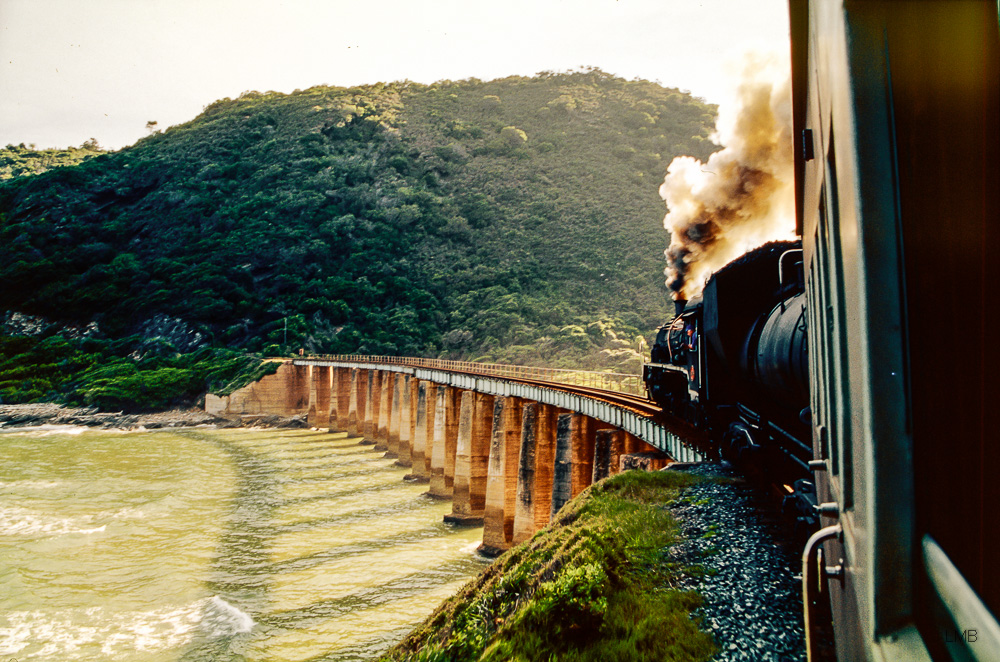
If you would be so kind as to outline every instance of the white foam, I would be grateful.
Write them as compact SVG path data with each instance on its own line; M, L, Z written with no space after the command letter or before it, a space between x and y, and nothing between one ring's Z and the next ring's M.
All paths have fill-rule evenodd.
M108 624L102 629L103 639L101 650L104 655L112 656L133 651L146 651L150 652L178 647L189 642L201 618L201 600L189 605L172 609L165 609L109 615L111 621L118 621L115 625Z
M182 647L197 637L215 638L251 632L254 622L248 614L218 596L200 599L183 606L140 611L118 612L99 607L48 613L37 611L9 612L0 616L0 656L15 656L31 646L44 642L40 649L26 651L30 659L47 658L62 660L90 654L80 649L88 646L92 652L99 646L102 655L109 658L126 656L136 652L154 652Z
M146 519L146 512L142 509L134 507L131 507L120 510L111 516L115 519Z
M0 432L5 436L32 436L41 437L59 434L78 435L91 429L85 426L72 425L66 424L42 424L44 425L17 427L15 428L3 428Z
M145 507L129 506L115 510L108 510L72 517L60 517L40 512L21 506L0 506L0 535L21 536L54 536L74 534L90 534L106 532L108 521L139 520L147 518ZM51 481L16 481L9 483L0 483L0 489L25 492L31 489L50 489L55 486L64 484Z
M31 626L27 623L15 621L9 615L7 618L9 627L0 627L0 656L7 656L16 654L26 647L30 642L32 631Z
M0 534L10 536L29 536L41 534L49 536L55 536L71 534L92 534L106 531L106 525L93 526L95 517L93 515L74 518L61 518L37 513L22 507L12 506L0 508Z
M218 596L212 596L207 603L202 622L202 626L210 636L217 637L250 632L254 624L253 619L249 615Z

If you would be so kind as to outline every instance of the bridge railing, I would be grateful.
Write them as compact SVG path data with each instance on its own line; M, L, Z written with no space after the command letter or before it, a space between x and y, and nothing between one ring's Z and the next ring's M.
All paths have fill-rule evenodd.
M640 375L630 374L537 367L409 357L362 355L313 355L305 358L320 360L401 365L447 371L469 372L503 378L541 380L577 386L589 387L641 396L646 396L645 388Z

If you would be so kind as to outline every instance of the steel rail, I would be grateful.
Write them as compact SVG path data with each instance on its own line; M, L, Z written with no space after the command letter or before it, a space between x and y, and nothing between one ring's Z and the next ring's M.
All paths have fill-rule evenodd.
M474 373L486 376L499 377L509 379L537 379L555 383L594 387L604 390L630 394L641 397L646 389L639 374L631 374L511 365L410 357L402 357L371 355L311 355L299 357L303 359L389 364L456 372Z
M510 365L452 361L406 357L395 357L368 355L311 355L298 358L304 360L399 365L403 366L439 370L466 375L472 377L496 378L565 392L586 397L623 408L651 419L687 443L703 452L711 453L707 435L685 421L667 413L652 400L631 390L601 388L593 385L574 383L569 379L608 383L613 378L635 379L638 387L645 391L640 375L630 375ZM550 377L560 377L567 381L559 381Z

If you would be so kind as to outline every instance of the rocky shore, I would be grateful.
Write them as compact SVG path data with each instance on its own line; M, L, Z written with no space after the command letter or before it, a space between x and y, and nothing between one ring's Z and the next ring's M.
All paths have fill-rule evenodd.
M72 408L50 403L0 405L0 430L48 425L71 425L112 429L132 430L202 426L211 426L219 428L253 427L302 428L308 427L304 416L287 417L267 414L244 415L224 417L207 413L199 409L179 409L161 412L134 414L119 412L103 412L93 408Z

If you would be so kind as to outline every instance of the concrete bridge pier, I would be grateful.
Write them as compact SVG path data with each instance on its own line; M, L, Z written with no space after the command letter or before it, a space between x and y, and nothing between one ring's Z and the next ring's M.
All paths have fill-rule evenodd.
M401 390L399 434L398 457L396 464L405 467L412 467L412 456L413 424L412 417L413 407L412 400L413 386L416 380L408 375L404 375Z
M425 427L422 471L421 475L429 482L431 473L431 467L435 428L437 422L438 400L438 391L444 387L434 382L427 381L422 383L426 384L425 415ZM417 462L414 457L414 465Z
M522 432L522 399L511 396L502 396L495 399L489 458L484 524L483 543L478 550L487 555L497 555L512 546L513 539L520 447Z
M448 387L439 385L436 389L436 394L434 406L433 431L429 429L428 442L430 447L428 453L430 457L429 478L430 487L427 494L433 497L443 499L451 497L451 490L445 485L445 457L446 453L445 442L446 403Z
M604 478L610 476L611 457L614 431L610 429L604 429L596 431L592 478L591 482L595 483Z
M334 400L336 403L336 414L333 418L334 424L339 431L347 430L348 420L348 415L351 392L351 369L338 367L334 369L335 373L336 396Z
M375 450L380 451L388 451L389 425L389 420L391 412L393 390L391 384L395 373L385 372L379 372L380 391L377 422L375 429Z
M525 403L522 412L522 429L519 456L515 508L515 514L512 543L516 545L531 537L535 531L534 518L534 508L536 468L540 468L540 463L536 463L536 453L539 435L538 424L538 403Z
M338 419L340 407L339 401L340 391L340 368L336 367L330 367L330 399L328 412L328 417L330 432L341 430Z
M558 414L557 408L547 404L539 403L538 420L536 438L536 464L533 503L535 531L548 525L551 519L551 501L553 492L556 436L556 425Z
M538 530L548 525L551 515L555 453L555 426L556 408L542 403L524 404L522 419L522 431L520 451L513 543L517 544L529 538Z
M409 454L410 462L407 466L412 466L415 449L417 424L417 416L419 400L419 390L420 380L412 375L409 382L410 395L409 444Z
M317 417L317 411L318 401L317 388L318 366L306 366L306 384L308 392L308 406L306 416L307 426L316 427L314 422Z
M553 468L553 480L550 513L550 521L554 519L559 510L572 498L573 460L573 414L565 413L558 415L556 424L555 449Z
M453 495L457 452L457 442L462 390L454 387L443 387L446 393L445 404L445 422L444 429L445 437L444 476L445 486L451 496Z
M613 430L610 438L609 447L609 466L608 475L615 475L621 472L620 465L622 456L626 454L625 439L625 433L620 430Z
M300 413L308 411L309 401L309 372L304 368L308 366L292 366L285 374L285 381L283 410L290 413Z
M317 408L318 412L317 417L316 427L330 428L331 423L330 414L332 390L332 373L333 371L331 367L319 367L319 371L317 387Z
M362 389L365 394L365 405L363 410L359 410L359 433L362 438L359 444L369 445L374 444L373 437L373 414L377 405L375 399L376 392L375 383L377 370L364 370L365 377L362 383Z
M331 368L323 366L309 366L309 408L307 416L307 424L313 427L330 427Z
M417 388L417 400L415 410L415 419L413 435L412 460L412 473L405 478L421 482L429 482L429 471L427 454L428 450L428 426L433 434L433 422L436 393L435 385L427 381L420 381Z
M572 413L570 423L570 433L572 441L572 465L571 498L575 498L593 482L593 472L596 442L596 433L597 421L580 413Z
M460 395L459 419L457 432L453 492L453 512L443 518L447 522L466 525L482 525L485 509L491 433L494 404L494 397L486 394L463 390Z
M428 494L440 498L451 498L453 494L455 473L459 416L460 389L438 384L434 416L434 423L430 456L430 488Z
M359 369L358 374L357 390L358 406L357 418L358 418L356 435L363 438L364 436L364 428L365 418L369 407L370 395L370 391L368 387L370 377L369 376L371 371L364 369Z
M347 423L345 427L350 436L357 436L360 431L359 408L363 406L363 397L361 387L362 371L356 368L350 369L349 384L349 403L347 413Z
M377 446L378 442L378 424L380 417L382 402L381 394L382 394L383 371L375 370L372 382L372 392L373 404L371 413L370 428L370 435L368 439L371 443L376 445L376 450L378 450Z
M330 368L330 409L329 413L330 421L330 432L345 429L340 426L340 368Z
M399 373L393 373L391 380L392 389L391 404L387 426L387 451L384 456L386 458L399 458L400 432L403 377L405 376Z

